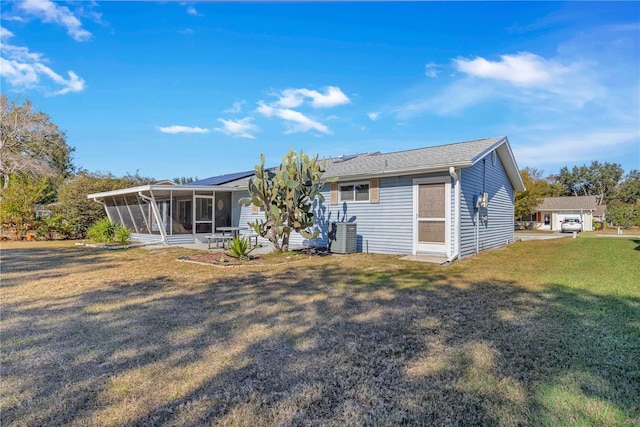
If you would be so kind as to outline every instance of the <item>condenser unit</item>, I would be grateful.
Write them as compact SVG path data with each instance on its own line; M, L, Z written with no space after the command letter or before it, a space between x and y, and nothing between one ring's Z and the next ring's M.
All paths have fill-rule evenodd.
M344 254L357 252L357 227L356 223L351 223L341 222L335 223L335 222L331 224L335 231L335 237L331 244L330 252Z

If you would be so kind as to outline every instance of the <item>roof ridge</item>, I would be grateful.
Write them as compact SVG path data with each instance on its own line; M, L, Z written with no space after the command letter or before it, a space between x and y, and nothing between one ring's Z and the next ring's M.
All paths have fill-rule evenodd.
M420 147L388 152L382 152L378 151L374 152L368 152L349 154L340 155L335 157L330 157L326 160L339 159L342 157L358 157L364 155L388 155L402 153L406 153L414 151L419 151L431 149L436 149L440 148L454 145L465 144L483 141L488 140L494 140L497 142L507 137L505 136L500 136L496 137L489 137L466 141L462 141L431 146L425 147Z

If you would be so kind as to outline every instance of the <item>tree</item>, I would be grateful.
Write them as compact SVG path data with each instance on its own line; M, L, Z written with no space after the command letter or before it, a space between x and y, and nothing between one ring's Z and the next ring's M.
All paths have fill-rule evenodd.
M45 197L48 185L46 179L36 180L28 176L11 175L6 182L6 187L1 190L2 200L0 204L0 227L2 228L3 234L14 240L22 240L30 230L35 229L36 218L35 213L35 207L38 202Z
M521 192L517 192L515 198L514 211L514 215L516 219L522 220L535 212L535 208L542 202L543 198L547 196L549 191L549 183L542 178L543 171L536 168L531 168L527 167L519 172L525 186L526 190Z
M0 177L4 188L8 188L10 176L27 176L37 181L44 177L59 182L73 172L73 166L71 160L71 154L75 150L67 145L65 133L57 128L46 113L35 111L30 101L20 104L13 100L9 100L3 93L0 97Z
M182 176L184 177L177 177L173 178L173 181L175 184L182 185L188 184L198 180L198 178L196 177L186 177Z
M81 171L78 175L69 180L60 188L58 196L58 210L72 226L75 237L84 237L90 226L96 222L106 217L104 206L86 198L90 194L114 190L150 183L154 179L141 177L137 173L118 178L109 173L93 173L86 171Z
M253 205L263 209L264 218L249 224L257 234L268 239L273 244L275 252L286 252L289 248L290 233L294 231L298 232L308 239L317 237L318 231L311 232L307 229L313 226L312 204L314 200L325 201L320 191L321 187L320 179L324 170L324 160L319 163L317 154L311 158L300 150L299 156L291 148L277 169L265 169L264 162L264 154L260 158L260 165L255 166L256 176L249 180L249 189L250 197L241 199L240 203L246 206Z
M570 172L567 166L563 167L555 177L556 182L565 190L563 195L570 196L578 196L593 195L600 196L599 202L607 202L613 194L622 177L624 172L620 164L594 161L588 167L585 165L579 167L575 165Z
M516 219L523 220L535 212L535 208L542 203L543 199L547 197L557 196L563 192L558 185L551 183L549 178L543 178L543 171L533 167L526 167L519 172L525 186L526 190L522 192L516 192L514 208L514 216Z
M617 202L625 204L640 204L640 170L635 169L630 172L619 186L614 198Z
M640 205L632 205L627 204L623 205L620 205L607 210L607 218L608 220L625 229L630 229L635 225L639 225L640 219Z

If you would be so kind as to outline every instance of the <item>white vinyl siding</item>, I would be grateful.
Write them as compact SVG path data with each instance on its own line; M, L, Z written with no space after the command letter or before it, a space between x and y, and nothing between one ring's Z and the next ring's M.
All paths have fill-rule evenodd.
M476 228L474 202L474 197L485 192L489 195L488 209L480 211L480 217L487 215L487 221L480 221L478 229L478 247L479 251L500 247L514 242L513 209L514 191L498 155L494 166L490 154L478 161L474 166L462 170L460 175L461 187L461 198L460 205L461 215L460 238L460 258L471 256L475 254L476 244Z
M316 226L320 233L319 237L313 244L326 246L328 241L327 233L332 222L355 222L357 226L357 250L363 252L395 254L411 254L413 250L413 230L414 222L412 209L413 203L413 178L425 178L446 175L440 174L423 174L397 177L385 177L379 179L379 194L378 203L355 203L341 202L336 205L330 205L329 185L325 185L322 192L325 198L325 203L315 204ZM298 242L303 243L301 238Z

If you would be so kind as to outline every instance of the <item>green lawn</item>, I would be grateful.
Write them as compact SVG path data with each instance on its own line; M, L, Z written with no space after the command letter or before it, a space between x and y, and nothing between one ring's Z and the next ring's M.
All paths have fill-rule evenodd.
M515 425L632 426L640 424L640 241L629 238L592 238L587 233L577 238L522 242L443 267L400 261L394 256L358 254L320 257L280 257L289 264L225 268L181 262L177 258L193 253L185 249L106 251L78 247L68 242L2 243L0 423L4 426L69 425L443 425Z

